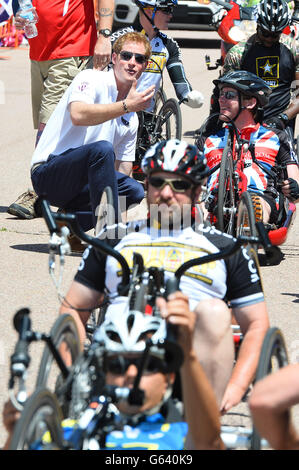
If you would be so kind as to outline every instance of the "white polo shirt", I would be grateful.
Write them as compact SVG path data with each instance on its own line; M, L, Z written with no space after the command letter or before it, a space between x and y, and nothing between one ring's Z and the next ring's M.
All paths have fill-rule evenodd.
M95 126L74 126L70 118L69 106L71 102L78 101L90 104L106 104L116 102L118 92L117 89L113 70L105 72L89 69L81 72L77 75L60 100L46 125L41 137L32 157L31 166L37 163L47 161L50 154L58 155L71 148L77 148L83 145L88 144L102 140L106 140L113 144L115 154L117 160L128 161L134 161L138 124L138 118L136 113L132 112Z

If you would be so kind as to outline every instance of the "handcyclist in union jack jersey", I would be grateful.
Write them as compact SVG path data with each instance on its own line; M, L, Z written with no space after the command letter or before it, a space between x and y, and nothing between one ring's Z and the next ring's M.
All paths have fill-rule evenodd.
M258 194L263 209L263 221L275 224L279 214L278 208L279 194L274 184L275 169L279 167L285 168L280 189L284 196L297 203L299 197L299 171L296 157L290 146L285 133L277 129L265 127L262 123L263 115L263 108L268 102L271 91L269 86L263 80L252 73L240 70L242 71L232 71L213 82L219 90L219 105L220 109L219 122L224 127L220 127L212 135L198 140L197 145L203 148L210 170L219 164L227 141L228 128L225 123L233 122L237 128L240 138L248 140L248 146L243 146L241 157L243 164L243 169L247 182L247 190ZM217 189L219 170L212 173L208 181L208 192ZM235 140L232 144L233 155L236 148Z

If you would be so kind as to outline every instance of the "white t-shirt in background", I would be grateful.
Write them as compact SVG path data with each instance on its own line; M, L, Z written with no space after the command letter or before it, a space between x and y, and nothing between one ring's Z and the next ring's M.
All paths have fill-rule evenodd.
M58 155L72 148L77 148L81 146L102 140L105 140L113 144L115 155L117 160L128 161L134 161L138 123L138 118L136 113L132 112L98 125L90 126L74 126L71 120L69 109L69 103L77 101L89 104L107 104L116 102L118 93L113 70L105 72L88 69L79 73L75 78L60 100L46 125L41 137L32 157L31 166L37 163L47 161L50 154Z

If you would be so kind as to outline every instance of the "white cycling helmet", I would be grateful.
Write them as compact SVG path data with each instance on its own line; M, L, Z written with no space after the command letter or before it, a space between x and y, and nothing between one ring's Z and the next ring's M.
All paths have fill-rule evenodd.
M166 322L160 317L149 315L145 315L138 311L131 311L127 308L126 312L119 312L118 309L107 313L107 317L96 332L94 336L94 341L101 343L108 354L113 353L117 353L121 354L128 353L139 353L144 351L145 347L145 341L151 334L151 340L153 344L151 348L151 354L157 356L162 359L165 355L165 349L154 346L164 341L166 334Z

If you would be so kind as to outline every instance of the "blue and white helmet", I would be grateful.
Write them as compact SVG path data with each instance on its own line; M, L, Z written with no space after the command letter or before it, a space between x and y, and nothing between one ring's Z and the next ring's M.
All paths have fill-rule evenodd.
M143 8L150 7L155 8L172 6L177 5L177 0L134 0L137 6L142 6Z

